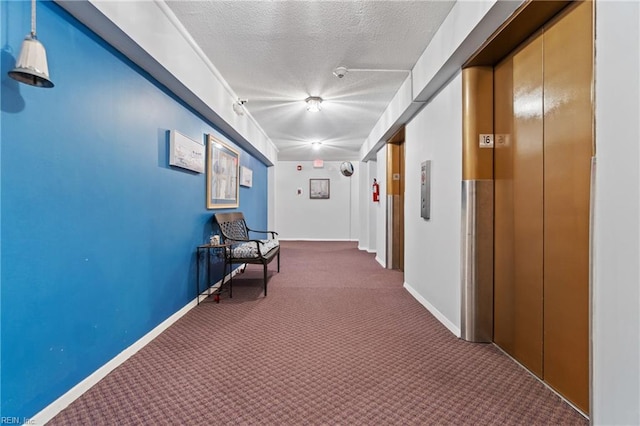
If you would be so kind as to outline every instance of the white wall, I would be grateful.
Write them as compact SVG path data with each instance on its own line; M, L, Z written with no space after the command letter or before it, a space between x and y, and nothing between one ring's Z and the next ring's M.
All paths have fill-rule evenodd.
M275 214L276 190L275 185L277 169L273 166L267 168L268 177L267 175L268 181L267 187L268 195L267 193L268 215L268 230L276 230L277 226Z
M359 242L358 249L373 253L377 253L377 235L379 203L373 202L372 195L372 190L373 180L378 178L377 161L360 162L360 209L358 213L358 218L356 219L359 224Z
M367 163L361 162L359 165L359 172L357 176L359 184L359 204L358 215L355 223L358 223L359 229L358 247L360 250L369 251L370 243L370 223L368 211L370 208L370 191L371 184L369 176L369 168Z
M457 336L460 332L460 254L462 151L462 89L461 74L457 75L406 127L405 136L406 161L405 193L405 286ZM421 162L431 159L431 220L424 220L420 215L420 188Z
M354 165L354 175L350 178L346 178L341 175L342 179L348 179L350 186L350 198L351 202L350 209L350 222L349 231L350 229L349 239L353 241L358 241L360 233L359 217L361 197L360 196L360 184L359 177L362 173L362 169L357 161L350 162Z
M599 425L636 425L640 424L640 221L640 130L639 126L640 108L640 30L640 5L636 2L596 2L596 156L597 160L594 226L594 271L592 293L592 351L593 373L592 422Z
M281 239L306 240L357 240L359 229L356 219L359 209L359 188L357 176L359 175L359 162L352 162L355 170L353 177L346 177L341 174L339 169L341 162L324 162L324 168L313 168L313 161L279 161L276 166L277 170L275 174L275 222ZM309 178L330 178L330 198L321 200L309 198ZM302 165L302 171L297 170L298 165ZM298 188L302 190L302 195L297 193Z
M378 203L374 203L372 208L375 215L375 221L376 227L375 236L376 260L384 267L386 267L386 212L387 204L386 200L387 196L386 185L386 165L387 161L386 146L385 146L377 152L375 166L375 177L380 187L380 198Z

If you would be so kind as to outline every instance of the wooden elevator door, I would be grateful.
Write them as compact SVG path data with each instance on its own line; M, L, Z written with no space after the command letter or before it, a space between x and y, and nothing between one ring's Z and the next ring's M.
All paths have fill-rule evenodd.
M393 196L392 227L392 239L391 268L404 271L404 209L405 173L405 136L404 127L389 140L387 147L387 194Z
M581 2L550 23L494 68L495 150L494 154L495 200L495 221L494 342L582 410L589 412L589 218L590 170L593 151L593 117L592 106L593 56L592 3Z
M539 377L543 377L543 186L543 100L542 37L538 36L494 68L494 130L497 136L494 153L495 234L494 277L494 341L501 347Z

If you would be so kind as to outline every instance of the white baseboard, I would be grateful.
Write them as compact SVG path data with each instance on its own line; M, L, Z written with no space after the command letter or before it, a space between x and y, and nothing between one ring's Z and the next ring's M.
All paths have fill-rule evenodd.
M456 326L452 322L430 303L423 297L412 287L407 283L405 282L403 286L416 300L420 303L439 321L457 337L460 338L461 334L460 328Z
M38 413L33 417L29 419L31 425L44 425L106 376L149 343L194 307L197 306L198 298L194 298L183 307L158 325L130 346L125 349L120 353L57 399ZM239 268L233 271L233 277L237 274ZM211 288L218 286L222 280L215 284Z
M386 268L386 262L382 259L380 259L376 254L375 260L384 268Z
M377 251L368 247L358 245L358 249L362 251L366 251L368 253L376 253Z

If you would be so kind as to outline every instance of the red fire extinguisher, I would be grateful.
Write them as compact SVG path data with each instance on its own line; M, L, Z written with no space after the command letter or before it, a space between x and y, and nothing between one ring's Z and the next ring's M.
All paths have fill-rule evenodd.
M378 184L376 179L374 179L372 188L373 194L373 202L379 202L379 197L380 191L379 184Z

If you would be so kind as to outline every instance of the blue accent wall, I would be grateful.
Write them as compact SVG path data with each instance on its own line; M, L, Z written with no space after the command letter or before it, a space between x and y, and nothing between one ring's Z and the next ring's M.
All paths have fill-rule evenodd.
M202 143L209 132L238 147L219 131L53 2L38 2L37 34L47 51L51 78L55 85L52 89L33 88L8 78L30 24L30 2L1 1L0 28L2 29L0 170L1 266L1 416L31 417L195 298L195 247L209 238L212 212L205 209L205 176L168 166L169 129L174 129ZM240 164L253 169L253 188L240 188L240 208L252 228L267 229L267 166L240 149Z

